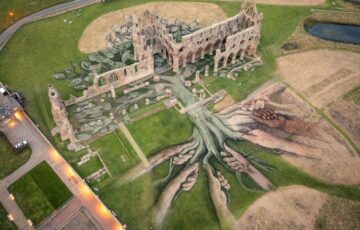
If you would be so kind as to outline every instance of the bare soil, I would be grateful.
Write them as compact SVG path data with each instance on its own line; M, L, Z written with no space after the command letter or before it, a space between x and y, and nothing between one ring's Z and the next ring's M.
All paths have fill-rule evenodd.
M327 195L319 191L298 185L292 185L294 186L280 187L275 191L267 193L253 204L248 209L241 217L234 226L233 230L260 229L313 229L316 222L316 216L318 215L321 208L327 199Z
M158 2L154 3L150 3L136 6L111 12L100 17L91 22L85 30L80 38L78 46L80 51L86 53L94 52L103 49L107 47L105 38L111 31L112 24L123 24L125 16L129 16L140 13L146 10L153 12L161 17L165 17L172 21L178 20L188 23L194 22L196 19L204 27L223 20L227 18L226 14L224 12L218 5L210 3L175 2Z
M308 133L304 133L299 135L292 135L273 129L269 131L288 140L306 147L303 150L308 157L299 157L289 154L283 154L282 157L297 167L302 169L313 176L330 183L347 184L360 184L360 158L356 152L328 122L319 117L319 115L299 98L288 89L283 94L273 99L278 103L294 105L292 109L288 111L289 114L293 114L295 118L304 121L311 122L312 126Z
M254 0L255 3L263 4L280 5L286 5L297 6L316 5L322 4L326 1L324 0ZM225 1L239 1L240 3L240 0L222 0Z
M337 197L330 197L327 201L323 206L320 211L319 215L317 217L316 225L316 229L323 230L321 229L332 230L340 230L359 229L360 223L360 203L353 201Z
M324 0L253 0L257 3L264 4L282 5L302 6L305 5L317 5L322 4L326 1Z
M218 112L226 108L235 103L235 101L230 95L226 95L222 100L215 104L213 108L214 112Z
M354 88L354 86L360 84L360 54L347 51L321 49L283 56L277 59L278 68L283 79L298 91L307 96L311 103L320 108L324 108L340 96L342 96Z
M356 105L341 98L337 100L336 100L331 106L327 108L326 113L330 115L331 118L343 128L345 129L350 136L354 141L356 145L360 148L360 107Z
M346 101L342 99L344 95L360 84L360 54L348 51L321 49L283 56L277 59L280 74L285 81L302 94L307 97L310 103L319 108L324 108L331 118L341 126L359 147L360 143L360 128L359 107L350 100Z

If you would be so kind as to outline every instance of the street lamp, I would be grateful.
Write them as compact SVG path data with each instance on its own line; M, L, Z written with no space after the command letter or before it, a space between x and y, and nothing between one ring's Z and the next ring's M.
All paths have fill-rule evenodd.
M14 217L10 214L7 215L7 216L10 221L13 221L14 219Z
M7 14L11 17L13 17L15 15L14 12L11 11Z

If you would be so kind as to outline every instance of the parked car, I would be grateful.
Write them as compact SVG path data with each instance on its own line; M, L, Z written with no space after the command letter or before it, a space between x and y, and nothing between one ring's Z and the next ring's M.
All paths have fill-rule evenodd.
M21 149L27 146L28 145L28 141L27 140L23 140L19 142L14 145L14 148L17 150Z
M0 93L4 95L4 96L7 95L7 92L5 88L1 87L0 88Z

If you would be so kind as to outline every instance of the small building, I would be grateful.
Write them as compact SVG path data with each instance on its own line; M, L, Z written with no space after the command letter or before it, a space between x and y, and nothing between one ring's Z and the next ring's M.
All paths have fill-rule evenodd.
M22 110L22 106L20 104L15 98L14 95L16 94L11 93L0 81L0 122L2 122L12 117L17 111Z

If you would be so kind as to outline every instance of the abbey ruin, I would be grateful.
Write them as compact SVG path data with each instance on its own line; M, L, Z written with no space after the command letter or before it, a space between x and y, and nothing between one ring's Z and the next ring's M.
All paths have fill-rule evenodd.
M246 6L244 5L239 13L234 16L223 21L181 37L177 41L160 20L159 16L152 14L147 10L139 16L133 16L132 35L135 57L136 60L142 60L147 58L146 51L148 46L152 47L153 53L161 53L164 58L171 64L174 72L178 72L181 66L185 67L188 62L194 63L197 58L203 59L205 54L214 55L214 51L216 52L214 58L214 72L217 72L220 61L223 60L223 65L225 68L230 57L233 64L238 54L242 60L244 55L255 56L260 37L263 15L257 12L255 4Z
M213 68L213 75L217 76L218 71L230 65L232 71L251 68L262 61L256 56L256 52L260 37L263 15L257 12L256 5L244 2L239 13L232 17L205 28L192 30L187 34L174 34L170 28L178 23L171 24L165 19L146 11L138 15L133 15L127 25L129 40L128 44L121 43L116 47L111 47L107 50L97 52L80 66L87 72L83 76L88 76L84 79L79 77L72 80L70 84L88 81L88 85L77 85L84 90L79 98L71 95L69 100L63 101L54 86L49 86L49 96L52 108L52 112L56 125L53 134L60 133L62 140L70 140L69 149L78 150L84 148L80 141L90 139L98 133L105 133L117 128L117 122L115 115L125 116L130 108L138 108L138 101L146 99L147 104L171 96L172 92L161 84L156 86L143 83L154 76L154 82L157 77L156 72L156 58L162 57L166 65L165 71L171 70L179 74L182 70L187 69L187 64L191 63L193 68L187 76L191 77L196 72L194 83L200 82L200 72L204 72L203 76L209 76L209 65ZM139 95L133 89L143 88L149 92ZM55 79L66 79L66 74L55 74ZM125 86L131 87L120 93L115 90ZM111 58L117 55L121 55L121 63ZM214 96L205 99L206 95L200 99L204 101L213 101ZM205 67L198 67L197 61L206 63ZM204 103L196 103L188 108L196 107ZM67 110L75 111L74 116L69 115ZM191 81L186 81L187 88L191 85ZM130 62L128 57L132 55L133 51L133 56ZM172 104L178 103L175 99ZM95 99L102 96L101 100Z

